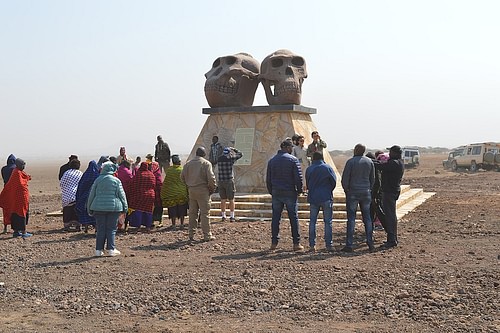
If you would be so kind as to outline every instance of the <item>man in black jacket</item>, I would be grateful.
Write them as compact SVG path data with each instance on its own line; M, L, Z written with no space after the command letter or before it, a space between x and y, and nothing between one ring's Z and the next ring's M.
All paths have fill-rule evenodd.
M376 163L376 168L382 172L381 177L381 187L382 207L386 217L385 222L383 226L387 234L387 241L381 247L384 249L388 249L398 245L397 230L397 226L396 203L399 197L401 189L400 185L404 172L404 164L401 158L402 154L402 150L400 146L395 145L390 148L389 153L390 160L384 164L380 164Z

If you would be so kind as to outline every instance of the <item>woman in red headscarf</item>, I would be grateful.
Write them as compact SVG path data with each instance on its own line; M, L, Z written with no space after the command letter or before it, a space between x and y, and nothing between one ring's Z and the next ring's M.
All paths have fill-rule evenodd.
M155 175L148 168L148 163L142 162L135 176L130 182L127 192L127 198L129 201L129 210L130 214L129 219L130 226L140 228L143 224L149 232L151 228L153 220L153 211L155 200L155 188L156 182Z
M22 236L24 239L33 235L30 233L26 232L26 226L28 222L29 214L29 194L28 183L31 178L32 177L23 171L26 164L22 159L18 158L15 160L16 168L13 170L9 180L0 194L0 205L4 210L4 219L6 218L10 220L13 231L13 237Z

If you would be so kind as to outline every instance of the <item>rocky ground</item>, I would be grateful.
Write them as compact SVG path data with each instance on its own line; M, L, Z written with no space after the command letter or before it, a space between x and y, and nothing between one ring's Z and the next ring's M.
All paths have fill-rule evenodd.
M95 239L92 234L63 233L61 218L46 217L45 213L59 209L60 203L57 179L57 166L28 166L27 171L34 176L30 184L32 217L29 228L35 235L27 240L15 239L8 235L0 235L0 332L316 332L325 331L348 332L500 332L500 172L455 173L441 169L442 155L424 155L420 166L406 171L404 182L437 194L400 221L400 246L392 250L369 253L364 244L361 224L357 228L358 248L352 253L293 253L288 221L283 222L281 244L276 252L267 252L270 242L270 224L265 222L213 224L216 242L188 244L186 231L161 228L152 233L132 233L117 235L117 245L123 256L93 258ZM342 246L345 224L336 224L334 228L335 247L338 251ZM307 242L307 224L300 227L305 246ZM337 165L341 170L346 156L334 157ZM377 244L384 240L383 231L376 233Z

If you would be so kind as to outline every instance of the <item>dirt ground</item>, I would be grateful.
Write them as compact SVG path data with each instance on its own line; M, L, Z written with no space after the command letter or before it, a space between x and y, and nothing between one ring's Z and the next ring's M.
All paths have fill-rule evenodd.
M500 172L455 173L443 170L441 165L444 155L422 155L420 167L406 170L403 183L437 194L399 221L400 246L392 250L369 253L363 243L363 228L358 224L356 238L358 246L353 253L345 254L338 252L344 242L345 223L334 224L335 253L293 253L288 221L283 221L281 232L282 239L276 252L267 252L270 245L270 224L266 222L214 223L213 227L215 242L188 244L186 231L161 228L152 233L130 233L117 235L117 246L123 256L94 258L95 236L91 234L62 232L62 218L47 217L45 213L60 209L60 196L57 178L58 166L27 161L27 172L31 174L31 216L29 228L35 235L24 241L9 234L0 236L0 332L347 332L500 332ZM307 224L300 228L303 244L307 246ZM339 156L334 159L338 168L342 169L346 156ZM385 236L383 231L376 231L376 244L381 244ZM322 226L318 224L319 246L323 249Z

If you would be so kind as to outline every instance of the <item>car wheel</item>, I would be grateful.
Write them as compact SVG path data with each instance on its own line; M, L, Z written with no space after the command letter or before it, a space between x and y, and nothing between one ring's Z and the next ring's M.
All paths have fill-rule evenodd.
M475 161L472 161L470 167L470 169L468 169L472 172L476 172L477 170L477 165Z
M457 163L456 161L452 161L451 166L452 171L457 171Z

